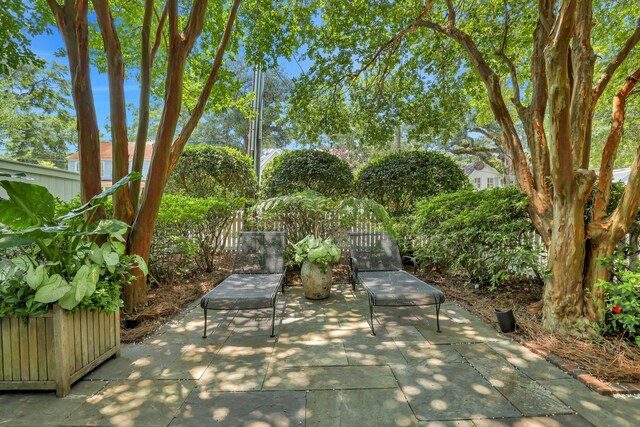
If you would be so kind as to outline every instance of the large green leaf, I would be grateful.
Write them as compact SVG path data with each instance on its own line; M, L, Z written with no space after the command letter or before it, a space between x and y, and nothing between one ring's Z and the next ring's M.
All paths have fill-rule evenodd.
M61 223L63 223L77 217L84 215L84 214L102 204L103 201L117 192L121 188L130 182L142 178L141 174L136 172L132 172L121 179L105 190L101 193L95 196L85 204L71 211L67 214L56 219Z
M35 227L8 233L0 233L0 249L5 249L30 244L36 241L36 239L43 239L50 238L58 232L67 230L68 226L50 226L46 227Z
M42 284L46 282L47 278L47 274L44 265L40 265L34 269L33 267L28 270L25 276L25 279L27 283L32 289L37 290Z
M58 303L63 309L67 310L71 310L77 306L81 302L75 299L75 288L69 286L67 291L59 298Z
M13 229L20 230L35 226L50 224L53 222L55 203L55 199L46 188L35 184L20 181L0 180L0 186L4 188L8 195L9 199L0 199L0 222Z
M48 279L45 285L39 288L34 297L34 301L45 303L52 303L57 301L69 291L72 287L59 275L55 274Z

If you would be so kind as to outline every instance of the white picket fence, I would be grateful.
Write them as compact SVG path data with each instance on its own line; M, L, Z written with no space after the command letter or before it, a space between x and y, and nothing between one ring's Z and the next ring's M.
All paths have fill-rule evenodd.
M237 211L226 236L225 243L225 249L230 250L234 250L237 245L237 240L240 232L245 230L245 211ZM358 218L355 224L346 231L351 232L370 232L381 231L383 230L382 226L375 218L372 213L371 215L365 216ZM285 231L285 223L284 219L269 221L269 231ZM341 246L345 246L346 242L338 242Z

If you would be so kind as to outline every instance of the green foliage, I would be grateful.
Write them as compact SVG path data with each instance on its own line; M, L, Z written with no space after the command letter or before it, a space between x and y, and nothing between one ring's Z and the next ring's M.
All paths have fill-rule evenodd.
M452 192L471 187L462 169L454 161L444 154L435 152L413 151L396 152L373 161L359 170L356 176L356 190L359 195L375 200L384 206L394 215L406 215L414 209L416 202L439 194Z
M291 194L302 191L311 190L328 197L338 198L347 196L351 192L353 185L353 174L347 162L327 152L316 150L291 150L283 153L265 167L262 178L262 195L267 198Z
M340 260L341 250L329 239L324 239L310 235L295 244L294 245L294 258L295 262L301 265L305 260L320 267L323 272L326 272L327 267L329 264L336 263Z
M195 130L189 141L190 144L205 144L229 146L243 151L248 143L249 125L249 119L252 115L252 102L254 97L252 92L253 74L245 61L241 60L228 65L241 80L242 85L235 95L233 105L221 112L210 114L201 121ZM262 148L282 148L291 142L291 126L284 114L292 84L290 79L282 77L286 73L281 69L268 69L265 73L265 83L263 95L262 134Z
M194 268L209 272L214 270L214 258L223 248L236 212L246 204L246 199L237 199L232 202L213 198L202 199L187 196L166 194L162 200L151 248L150 259L150 268L153 276L157 279L170 281Z
M0 42L3 46L0 50L0 76L4 76L13 70L25 64L34 64L39 65L41 62L37 57L30 49L30 44L29 35L37 34L43 31L42 22L33 16L32 12L33 4L19 0L4 0L0 9Z
M594 286L600 287L603 291L605 296L604 300L605 304L605 320L601 327L602 333L610 333L617 334L621 332L626 334L640 346L640 271L635 271L626 267L626 260L614 257L600 261L614 271L612 280L609 282L601 280Z
M50 68L33 65L25 65L11 71L0 79L0 91L3 101L0 105L0 151L4 151L6 157L24 162L49 165L54 164L60 167L66 167L65 157L70 148L76 145L76 123L70 99L70 90L65 77L66 69L54 62Z
M184 150L181 157L172 172L166 189L168 193L181 194L197 198L207 198L211 197L227 199L232 199L237 197L250 199L256 196L258 184L251 158L234 148L208 145L188 145Z
M533 270L537 274L541 248L534 244L533 237L534 227L528 215L526 197L520 190L514 187L506 187L477 191L466 190L434 197L418 204L414 218L413 232L415 236L416 258L422 265L437 267L456 274L461 274L476 282L483 284L490 284L494 288L500 285L506 280L528 274Z
M332 199L315 192L309 191L289 196L282 196L266 200L252 208L246 221L248 227L260 230L269 230L278 229L286 232L289 241L301 241L306 235L311 235L317 238L321 236L330 236L335 241L341 244L346 244L348 230L357 223L368 224L372 229L381 228L393 234L393 227L391 219L384 207L372 200L351 198L339 200Z
M3 263L0 275L0 293L3 297L0 303L0 315L22 316L42 314L50 309L52 303L58 303L63 309L70 310L82 308L112 312L120 306L119 288L132 282L133 277L130 273L131 268L138 267L146 274L146 265L140 257L126 255L124 234L128 231L128 225L116 220L92 221L93 214L110 195L133 179L139 179L139 174L133 174L124 178L82 206L60 216L55 217L56 205L54 197L43 187L26 182L2 180L0 184L8 194L9 199L0 199L0 224L3 228L0 233L0 250L7 254L17 247L22 254Z

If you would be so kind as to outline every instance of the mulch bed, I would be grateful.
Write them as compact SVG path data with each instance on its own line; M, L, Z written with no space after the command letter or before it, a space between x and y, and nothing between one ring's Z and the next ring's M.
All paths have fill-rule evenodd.
M425 271L417 273L423 280L434 283L444 292L448 299L461 305L479 317L498 328L494 309L504 310L513 309L518 325L516 332L505 334L542 354L541 350L555 357L556 361L564 359L570 363L562 367L574 372L584 372L604 382L640 383L640 348L622 337L579 337L551 334L541 331L542 315L529 313L527 306L540 300L542 296L542 285L533 281L529 282L508 282L498 290L492 292L486 288L476 288L459 278L442 275L434 271Z
M131 315L121 314L121 342L126 343L139 342L154 332L171 317L182 310L214 287L230 274L233 260L233 253L225 252L216 258L215 264L218 270L208 273L194 274L169 283L154 283L148 293L148 303L143 309Z

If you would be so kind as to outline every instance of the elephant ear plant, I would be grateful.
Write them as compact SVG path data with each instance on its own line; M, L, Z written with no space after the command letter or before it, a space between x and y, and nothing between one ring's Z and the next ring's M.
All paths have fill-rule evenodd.
M317 238L311 235L309 235L294 245L294 259L297 264L301 264L305 261L318 265L324 273L326 271L329 264L337 263L340 259L341 251L330 239Z
M125 235L128 229L126 223L111 219L92 221L94 214L110 196L130 181L140 178L140 174L132 173L78 208L56 218L56 200L44 187L20 180L0 180L0 186L6 191L8 199L0 198L0 277L0 316L14 316L21 317L41 315L49 311L54 303L58 303L63 309L73 310L82 308L112 312L121 307L120 288L131 283L133 276L129 273L132 268L137 267L146 274L147 268L141 257L125 255Z

